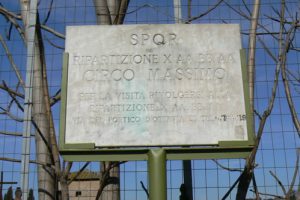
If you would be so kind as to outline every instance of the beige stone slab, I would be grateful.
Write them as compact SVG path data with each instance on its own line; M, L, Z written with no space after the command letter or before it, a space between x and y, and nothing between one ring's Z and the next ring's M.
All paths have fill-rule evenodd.
M240 57L241 42L239 25L190 25L176 24L174 25L133 25L111 26L77 26L67 27L66 40L66 51L69 55L66 120L66 143L94 143L98 146L150 146L216 144L220 141L247 140L247 132Z

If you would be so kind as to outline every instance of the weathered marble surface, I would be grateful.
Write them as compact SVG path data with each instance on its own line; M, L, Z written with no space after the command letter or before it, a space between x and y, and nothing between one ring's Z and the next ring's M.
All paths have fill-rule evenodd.
M136 146L181 145L216 144L222 140L247 140L247 134L240 59L240 53L241 45L239 25L177 25L133 25L111 26L79 26L67 27L66 40L66 51L69 55L66 122L66 143L94 143L98 146Z

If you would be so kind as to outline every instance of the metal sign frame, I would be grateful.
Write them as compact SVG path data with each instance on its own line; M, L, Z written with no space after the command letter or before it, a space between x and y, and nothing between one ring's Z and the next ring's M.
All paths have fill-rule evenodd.
M148 160L148 154L151 149L163 149L166 155L166 160L182 160L205 159L237 158L246 158L253 148L255 140L253 117L253 113L251 113L250 104L246 60L246 54L244 49L240 50L243 85L246 115L248 140L240 141L221 141L216 145L185 146L175 147L147 147L117 148L96 148L94 143L74 143L76 144L65 143L65 131L66 113L67 91L68 65L68 53L64 54L63 66L61 100L60 126L59 149L64 159L68 161L117 161L140 160Z

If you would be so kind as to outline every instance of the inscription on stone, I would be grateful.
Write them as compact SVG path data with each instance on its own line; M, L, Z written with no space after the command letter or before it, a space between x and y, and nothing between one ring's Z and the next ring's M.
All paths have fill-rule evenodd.
M79 26L67 27L66 40L66 51L69 55L68 71L65 139L66 143L94 143L98 146L155 146L216 144L220 141L233 140L247 140L247 134L246 117L240 56L241 43L239 25L183 25L177 24L175 25L133 25L111 26Z

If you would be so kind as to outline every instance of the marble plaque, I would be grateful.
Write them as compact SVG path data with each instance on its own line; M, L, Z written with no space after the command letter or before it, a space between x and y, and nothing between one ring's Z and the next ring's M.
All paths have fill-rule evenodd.
M177 24L173 25L133 25L111 26L75 26L67 27L66 36L66 51L69 55L67 89L66 116L65 143L94 143L99 147L125 146L213 145L221 141L242 141L248 139L240 55L241 43L239 25L190 25Z

